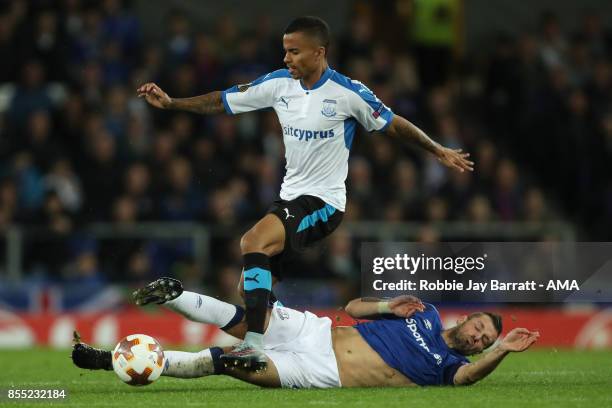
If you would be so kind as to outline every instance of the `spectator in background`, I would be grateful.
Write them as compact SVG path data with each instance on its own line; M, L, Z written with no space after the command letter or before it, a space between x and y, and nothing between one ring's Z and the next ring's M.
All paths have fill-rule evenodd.
M125 138L127 131L129 119L127 90L121 86L113 86L108 91L106 95L104 122L104 127L114 138L117 141Z
M101 272L98 267L98 259L97 255L98 247L97 243L91 239L84 239L80 236L72 240L71 244L72 260L62 271L63 282L76 288L78 287L80 291L93 291L98 290L104 285L105 280Z
M84 62L96 60L100 58L105 40L102 24L102 15L101 11L93 5L89 5L82 13L82 29L75 29L75 33L71 38L71 44L70 59L74 67L78 67Z
M17 57L21 60L30 58L39 61L41 65L45 67L47 80L52 81L64 81L68 79L66 65L68 50L66 46L67 42L61 30L59 25L57 12L52 9L43 9L37 14L32 32L25 36L17 39L19 44L17 52L23 55L23 57Z
M50 191L46 193L42 207L29 218L31 225L41 233L29 241L26 247L26 267L32 271L42 271L43 276L50 280L62 281L62 271L66 264L66 260L70 258L70 251L66 243L67 240L74 227L74 222L69 213L65 210L59 197L55 192Z
M394 179L395 191L392 197L403 207L407 220L413 220L417 219L422 202L423 192L419 183L419 175L413 162L406 159L404 159L397 162L394 171L395 181Z
M2 57L0 67L0 83L19 80L20 67L25 61L22 54L19 53L19 39L24 37L27 32L27 27L26 23L27 19L29 5L27 1L21 1L3 2L0 12L0 57ZM18 56L21 58L14 58Z
M200 193L195 186L190 162L185 157L175 157L168 162L166 170L167 177L166 182L166 186L160 198L160 205L159 214L161 219L172 221L187 221L200 218L203 205L203 201Z
M138 208L135 200L128 196L123 195L125 196L121 196L114 201L112 209L112 219L114 223L118 226L123 227L129 226L135 224L138 220Z
M151 197L151 175L148 167L143 163L135 162L127 168L124 178L124 186L123 191L126 196L133 200L137 211L137 219L146 221L154 219L155 213L154 203Z
M46 82L45 69L38 61L30 60L24 64L21 70L22 81L17 87L10 103L9 116L12 124L16 129L21 130L25 127L27 120L31 114L37 111L48 112L53 110L54 106L49 87Z
M360 207L368 209L368 214L374 217L376 214L376 208L384 203L377 203L375 188L372 181L371 166L367 160L361 157L353 157L349 166L348 191L352 201L358 204Z
M520 200L521 194L516 166L510 159L504 159L500 161L497 169L496 184L493 192L494 204L501 219L506 221L516 219L518 215L520 206Z
M495 221L493 217L493 212L490 201L486 196L482 195L476 195L470 199L467 205L466 216L466 221L476 224L484 224L490 222Z
M31 113L28 118L26 131L23 137L21 147L25 150L29 151L33 158L35 166L44 171L48 170L53 162L63 155L63 148L55 136L53 130L53 124L51 116L49 112L44 110L38 110Z
M36 166L29 152L24 151L15 155L13 163L13 173L14 179L18 185L19 203L21 209L27 211L36 211L40 206L43 200L45 194L41 171Z
M528 222L538 223L547 221L551 219L551 213L547 207L546 201L543 193L541 189L535 187L531 187L526 191L522 207L522 219Z
M79 213L83 200L82 188L79 178L74 172L71 164L69 160L65 158L61 158L56 161L52 165L49 173L42 180L46 191L54 191L57 195L61 202L63 207L73 214Z
M100 242L100 263L105 275L114 281L124 281L137 284L142 283L155 277L152 269L150 256L147 250L149 244L141 239L119 234L117 236ZM128 195L122 195L113 202L111 219L117 229L128 231L139 221L138 205L135 199Z
M103 0L102 5L104 15L102 19L102 31L105 38L111 41L118 46L117 52L117 56L128 63L132 63L136 56L139 49L141 33L139 19L126 8L124 0Z
M0 229L3 231L15 221L18 221L17 217L19 208L18 201L18 192L14 180L8 178L0 181Z
M191 31L191 25L186 14L182 10L174 9L168 14L166 27L169 31L167 37L166 44L165 59L168 69L172 70L187 61L193 46L193 41Z
M80 172L82 179L85 192L85 218L92 220L102 220L107 219L109 209L119 186L117 180L121 180L122 169L116 155L116 143L114 137L103 129L87 135L87 160L81 164Z
M560 24L557 15L551 11L544 11L540 17L540 55L542 60L546 67L550 69L565 65L565 54L567 46L567 42L560 27Z

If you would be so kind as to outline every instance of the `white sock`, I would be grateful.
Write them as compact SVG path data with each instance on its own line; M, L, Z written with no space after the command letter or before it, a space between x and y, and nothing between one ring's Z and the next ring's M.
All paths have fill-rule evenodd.
M199 352L194 353L178 351L163 351L166 358L166 364L162 375L165 376L180 378L196 378L215 374L213 359L210 349L206 349Z
M263 350L263 334L258 333L254 332L248 331L244 337L244 341L253 347L258 350Z
M212 324L222 328L227 325L236 317L242 318L243 310L232 304L227 303L211 297L187 291L184 291L180 296L173 300L164 303L165 306L193 321Z

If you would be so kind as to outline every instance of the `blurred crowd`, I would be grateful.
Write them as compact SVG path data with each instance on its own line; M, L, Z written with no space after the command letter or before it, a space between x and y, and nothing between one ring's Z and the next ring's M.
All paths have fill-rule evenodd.
M173 10L165 17L162 42L144 36L142 22L129 3L120 0L37 2L18 0L1 3L0 27L0 229L13 224L28 225L64 240L31 240L24 267L30 273L71 282L144 281L163 273L197 281L200 277L186 243L167 245L142 239L105 243L77 235L90 222L110 222L123 227L143 221L192 221L225 227L228 236L213 242L215 280L222 293L233 294L240 261L236 238L266 211L278 194L284 171L282 134L274 112L260 112L231 117L224 115L206 117L179 112L155 110L136 97L135 90L142 82L155 81L172 97L192 96L250 81L260 75L282 67L281 33L273 30L270 19L261 16L242 29L230 15L217 19L214 26L203 29L191 22L188 10ZM450 51L435 61L449 66L448 75L423 79L424 64L407 37L399 48L377 38L374 20L356 12L346 32L335 32L330 58L331 67L368 85L394 111L411 120L442 144L471 152L477 168L473 174L446 171L434 157L379 134L358 130L351 154L345 222L366 220L423 222L422 240L438 240L437 223L462 220L476 224L497 221L545 222L561 219L573 221L587 239L605 238L612 219L612 116L611 101L612 73L610 40L597 14L584 15L583 25L575 33L562 28L553 13L544 13L533 29L515 37L500 33L491 48L459 58ZM307 277L358 276L358 252L348 233L341 229L332 237L323 255L301 264L295 274Z

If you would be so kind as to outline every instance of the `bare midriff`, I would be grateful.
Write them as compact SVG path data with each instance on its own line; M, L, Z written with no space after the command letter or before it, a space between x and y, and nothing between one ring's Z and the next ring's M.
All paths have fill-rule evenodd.
M373 350L354 327L346 326L341 326L332 329L332 341L338 367L341 383L343 387L378 387L401 386L411 386L415 384L398 371L386 364L377 352Z

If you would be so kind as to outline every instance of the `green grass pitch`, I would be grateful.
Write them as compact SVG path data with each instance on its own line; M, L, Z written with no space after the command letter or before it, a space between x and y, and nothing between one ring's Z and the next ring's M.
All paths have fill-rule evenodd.
M43 406L110 407L186 407L197 406L226 408L243 407L253 408L306 407L421 407L425 408L442 407L555 407L612 407L612 351L582 352L547 350L533 350L509 356L493 374L478 384L468 387L434 387L391 389L284 390L280 389L261 389L224 376L185 380L163 377L154 384L144 387L132 387L124 384L111 372L84 371L72 366L68 351L36 350L0 351L0 388L4 394L0 399L0 406L39 407ZM65 388L70 393L66 401L57 403L16 401L10 402L5 398L7 388L34 389Z

